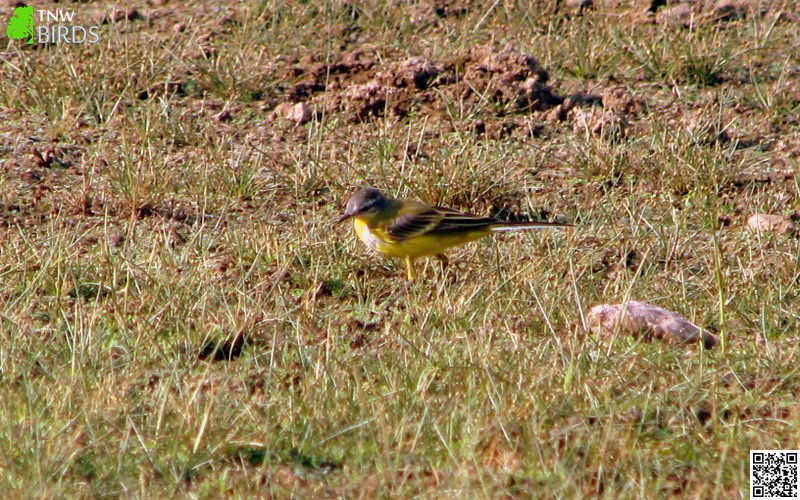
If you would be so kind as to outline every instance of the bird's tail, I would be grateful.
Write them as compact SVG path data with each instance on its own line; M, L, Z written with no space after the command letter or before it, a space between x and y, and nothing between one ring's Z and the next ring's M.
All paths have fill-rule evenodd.
M520 221L518 222L499 222L490 226L490 230L493 232L497 232L512 231L534 229L541 229L560 228L573 227L573 224L542 221Z

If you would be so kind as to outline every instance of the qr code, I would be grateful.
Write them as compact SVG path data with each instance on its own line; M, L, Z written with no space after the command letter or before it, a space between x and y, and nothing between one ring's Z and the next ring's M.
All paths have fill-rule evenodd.
M751 499L772 499L799 498L798 493L798 457L800 450L751 450L750 457L750 473Z

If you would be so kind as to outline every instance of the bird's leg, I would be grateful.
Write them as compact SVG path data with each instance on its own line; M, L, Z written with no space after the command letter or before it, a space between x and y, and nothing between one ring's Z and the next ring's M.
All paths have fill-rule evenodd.
M406 256L404 259L406 265L407 271L407 275L409 282L413 282L415 276L413 268L413 260L410 256Z

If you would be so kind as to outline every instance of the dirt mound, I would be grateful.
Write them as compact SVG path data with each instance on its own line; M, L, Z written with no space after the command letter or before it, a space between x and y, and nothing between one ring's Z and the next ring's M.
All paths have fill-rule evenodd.
M287 88L284 100L293 103L304 101L328 114L343 113L349 121L360 122L388 116L403 117L413 109L431 113L444 112L448 100L458 100L477 109L483 109L483 115L501 115L549 110L565 101L548 83L549 75L535 57L508 46L499 50L489 45L471 49L446 61L437 61L421 56L403 58L396 54L378 54L369 47L361 47L351 52L342 54L332 63L326 64L309 57L296 61L286 73L286 78L297 80Z
M600 101L602 108L593 107L586 110L578 108L573 109L569 115L572 119L574 132L587 133L593 136L602 137L613 141L627 137L629 129L635 124L636 118L645 111L643 103L633 96L625 89L621 87L613 87L603 90ZM570 98L568 104L576 99Z
M481 47L472 49L464 65L464 79L461 83L469 87L468 93L478 89L484 90L484 95L499 105L509 105L516 110L544 111L562 103L563 99L554 93L547 83L550 76L534 57L520 52L509 45L498 52L489 47Z
M389 70L378 74L378 80L389 86L400 88L408 87L423 90L435 83L437 78L443 73L444 69L442 65L425 58L417 57L412 58L391 64Z

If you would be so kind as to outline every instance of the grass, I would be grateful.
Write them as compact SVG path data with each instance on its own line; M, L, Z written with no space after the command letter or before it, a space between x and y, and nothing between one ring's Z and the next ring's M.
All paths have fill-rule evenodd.
M432 14L418 4L246 2L233 6L188 2L139 8L144 18L104 24L98 45L27 48L12 42L3 57L1 90L0 225L0 489L5 496L322 495L351 496L745 496L748 490L749 449L796 449L797 431L800 241L794 236L749 232L744 221L755 211L796 216L800 191L797 158L797 8L778 2L765 15L682 28L643 22L631 8L587 10L575 17L547 2L457 3ZM422 55L461 72L471 47L508 45L538 58L562 96L620 90L642 106L619 114L625 134L597 134L493 101L450 92L445 84L417 93L408 113L354 122L336 92L398 61ZM332 225L353 189L368 182L388 192L477 212L575 220L575 230L503 236L454 251L446 271L431 261L409 287L400 263L371 256L347 227ZM596 336L585 329L591 305L641 299L678 312L723 337L724 345L712 351ZM301 126L274 111L317 64L339 64L358 47L376 55L377 69L321 73L327 88L302 99L319 111ZM79 21L114 11L110 3L75 4ZM55 160L45 166L30 152L51 150ZM577 106L600 117L603 107Z

